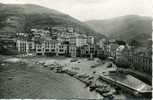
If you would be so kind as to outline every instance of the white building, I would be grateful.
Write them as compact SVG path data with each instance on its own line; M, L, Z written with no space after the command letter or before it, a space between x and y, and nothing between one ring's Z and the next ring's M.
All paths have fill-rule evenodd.
M34 48L34 42L32 41L28 41L28 34L26 33L16 33L17 37L16 44L17 49L19 53L26 54L31 53Z
M40 43L36 44L36 54L39 55L45 55L45 43L41 43L39 44Z
M117 58L121 56L123 51L124 51L125 47L124 45L120 45L116 50L116 56Z
M67 27L67 31L70 33L73 33L74 32L74 28L72 27Z
M104 48L106 41L106 39L101 39L98 43L98 44L100 48Z
M39 29L31 29L31 31L35 38L40 37L38 38L43 38L50 37L50 31L49 30Z
M78 48L74 45L70 45L69 50L70 56L72 57L76 57L77 49Z
M28 53L29 49L28 51L28 42L23 40L17 40L16 43L17 48L19 53L26 53L24 54Z
M76 39L76 46L79 47L83 46L87 44L87 38L81 35L79 36L77 36Z
M92 36L88 36L87 39L87 43L90 44L94 44L94 37Z
M56 46L56 55L64 55L65 54L67 49L67 45L62 43L58 43Z

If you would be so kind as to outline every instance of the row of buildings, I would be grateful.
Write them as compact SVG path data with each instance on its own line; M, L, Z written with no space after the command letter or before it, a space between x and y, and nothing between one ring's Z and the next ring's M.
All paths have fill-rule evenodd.
M127 63L129 63L129 65L135 65L131 67L142 72L151 73L151 67L152 69L151 63L151 59L147 57L144 56L146 55L135 55L135 53L130 50L128 46L118 44L113 41L108 40L104 39L99 40L99 42L95 42L95 37L77 33L78 32L74 31L73 27L62 27L56 26L58 27L53 27L50 29L45 30L43 29L31 29L31 33L17 33L15 38L4 36L0 36L2 41L0 45L0 50L2 53L7 50L11 50L16 49L20 54L28 54L41 55L56 56L60 56L79 57L91 57L89 58L96 57L103 58L111 56L112 57L116 59L122 58L119 60L122 60L120 62L124 63L123 58L125 58ZM6 40L6 38L10 38ZM6 44L8 45L3 45Z
M82 55L94 53L92 49L94 48L94 42L95 44L94 36L89 36L82 34L80 34L74 31L73 27L53 27L51 31L42 29L31 29L31 31L30 35L27 33L18 33L16 34L17 40L16 44L18 51L19 52L25 54L34 53L32 54L41 55L57 55L55 56L62 55L74 57L79 56L81 53Z

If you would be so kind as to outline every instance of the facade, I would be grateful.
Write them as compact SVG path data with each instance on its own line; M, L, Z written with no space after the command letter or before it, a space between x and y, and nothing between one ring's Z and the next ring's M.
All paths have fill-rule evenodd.
M18 51L18 52L23 53L28 53L29 49L28 48L28 42L25 40L18 40L17 39L16 44L18 48L17 47Z
M20 40L16 40L16 44L17 50L18 52L24 54L35 53L35 43L32 41Z
M74 45L70 45L69 50L69 52L71 57L76 57L77 55L77 47Z
M76 45L76 38L77 37L74 36L70 37L70 42L68 42L72 45Z
M76 46L79 47L83 46L87 44L87 38L85 36L79 35L81 36L77 36L76 39Z
M63 57L66 53L67 47L67 45L63 43L58 43L56 46L56 55L58 56L59 55L63 55Z
M36 54L39 55L44 55L44 43L40 43L42 44L36 44Z
M29 45L28 40L28 34L26 33L17 33L16 35L17 37L16 44L18 52L22 53L23 54L27 54L29 51L29 47L28 43Z
M98 47L96 49L96 56L100 58L104 58L104 50L102 48Z
M116 57L117 51L119 47L123 47L125 46L121 46L115 43L110 43L112 44L109 44L107 48L109 49L107 49L108 51L109 56L114 57Z
M57 32L66 32L66 28L63 26L55 26L51 28L52 32L52 33Z
M47 30L39 29L31 29L32 35L33 35L32 38L28 39L29 38L27 34L25 33L17 33L18 38L17 39L16 44L17 42L17 48L20 53L24 53L26 54L30 53L34 53L38 55L49 55L64 56L77 57L79 55L89 56L92 50L91 46L94 44L94 37L92 36L88 36L81 34L78 33L74 31L73 27L64 27L58 26L56 27L52 27L51 30L52 28L51 32ZM79 53L78 52L79 50Z
M74 28L70 26L67 28L67 30L69 33L73 33L74 32Z
M55 56L61 55L65 55L67 49L67 45L62 43L60 43L54 40L47 40L49 41L44 41L44 42L40 44L36 44L36 54L41 55L57 55Z
M90 44L94 44L94 37L92 36L88 36L87 39L87 43Z
M106 44L106 39L103 39L99 40L99 42L97 44L99 47L104 49L104 47Z
M31 31L35 38L36 37L45 37L43 38L48 37L50 36L50 31L49 30L39 29L31 29Z
M89 45L85 45L80 48L81 50L81 56L87 57L88 55L89 57L90 50Z

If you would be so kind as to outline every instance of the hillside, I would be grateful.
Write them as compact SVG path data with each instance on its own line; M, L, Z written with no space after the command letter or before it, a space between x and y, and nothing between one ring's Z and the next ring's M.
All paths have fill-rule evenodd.
M76 29L76 31L78 31L83 34L86 34L98 36L98 38L105 37L102 35L97 33L88 27L88 26L81 22L76 19L75 19L68 15L62 13L55 10L43 7L37 5L27 4L20 5L16 4L0 4L0 34L4 34L13 35L17 32L30 32L28 31L32 28L47 28L56 25L73 25Z
M123 16L116 18L104 20L95 20L87 21L86 24L90 27L94 29L95 31L105 35L111 39L115 39L128 40L134 40L132 39L137 40L143 42L144 42L149 39L151 38L152 28L152 19L148 17L144 17L135 15L130 15L126 16Z

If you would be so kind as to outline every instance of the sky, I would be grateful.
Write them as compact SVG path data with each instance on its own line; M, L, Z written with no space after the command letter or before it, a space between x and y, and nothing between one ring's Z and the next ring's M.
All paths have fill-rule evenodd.
M25 3L31 4L35 4L43 6L60 11L61 12L68 14L73 17L82 21L93 20L103 19L107 19L120 16L129 15L137 15L153 17L152 10L153 12L153 0L0 0L0 3L8 3L23 4L27 4Z

